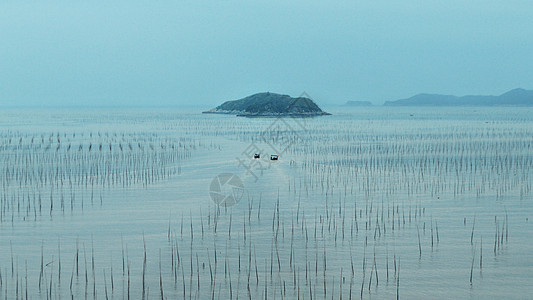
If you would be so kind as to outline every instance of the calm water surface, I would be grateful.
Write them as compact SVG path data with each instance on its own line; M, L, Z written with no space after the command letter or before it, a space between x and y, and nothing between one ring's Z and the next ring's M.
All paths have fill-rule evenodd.
M310 119L250 119L216 115L203 115L191 109L111 110L5 110L0 112L1 205L0 238L0 298L133 298L203 299L272 298L422 298L427 299L458 298L528 298L533 292L530 282L533 277L532 171L533 159L533 111L529 108L374 108L331 108L332 116ZM222 192L234 195L240 202L230 207L217 206L210 197L211 182L217 175L226 173L236 175L245 188L226 187ZM260 151L263 158L254 161L249 154ZM278 162L265 159L271 154L281 154Z

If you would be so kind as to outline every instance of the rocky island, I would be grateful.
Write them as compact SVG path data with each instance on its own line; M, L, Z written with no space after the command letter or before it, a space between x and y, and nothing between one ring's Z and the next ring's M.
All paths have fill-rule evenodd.
M237 100L227 101L213 109L203 112L213 114L233 114L238 116L251 117L282 117L286 116L293 117L311 117L325 115L331 115L321 110L311 99L304 97L300 97L294 98L287 95L266 92L264 93L259 93Z

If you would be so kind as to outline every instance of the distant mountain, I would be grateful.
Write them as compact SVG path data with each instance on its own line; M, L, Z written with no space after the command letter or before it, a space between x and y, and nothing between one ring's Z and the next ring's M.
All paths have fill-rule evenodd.
M286 116L305 117L325 115L329 115L329 113L322 111L311 99L304 97L293 98L287 95L266 92L256 94L237 100L227 101L213 109L202 113L223 114L234 114L238 116L255 117L267 117Z
M369 101L348 101L342 106L356 107L373 106L373 104Z
M386 106L533 106L533 91L519 88L510 91L498 96L484 96L470 95L459 97L451 95L425 94L419 94L409 98L392 101L388 101L383 104Z

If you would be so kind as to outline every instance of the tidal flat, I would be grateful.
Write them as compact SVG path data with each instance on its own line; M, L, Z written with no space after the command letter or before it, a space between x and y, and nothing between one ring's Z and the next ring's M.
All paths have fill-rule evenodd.
M228 115L207 115L191 109L8 109L0 111L0 299L307 299L406 298L431 299L528 298L533 292L533 225L531 219L533 212L533 110L529 108L461 108L371 107L337 108L327 108L333 115L314 118L239 118ZM223 184L221 174L233 175L242 185ZM213 193L230 196L235 201L220 203ZM268 160L271 153L280 155L277 161ZM213 181L221 186L219 190L213 190Z

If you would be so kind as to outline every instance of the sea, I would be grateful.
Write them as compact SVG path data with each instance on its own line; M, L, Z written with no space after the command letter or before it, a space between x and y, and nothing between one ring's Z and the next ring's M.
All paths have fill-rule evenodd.
M201 113L202 108L65 108L47 109L13 108L0 110L0 299L400 299L528 299L533 293L533 193L533 107L339 107L324 107L333 115L310 118L251 118Z

